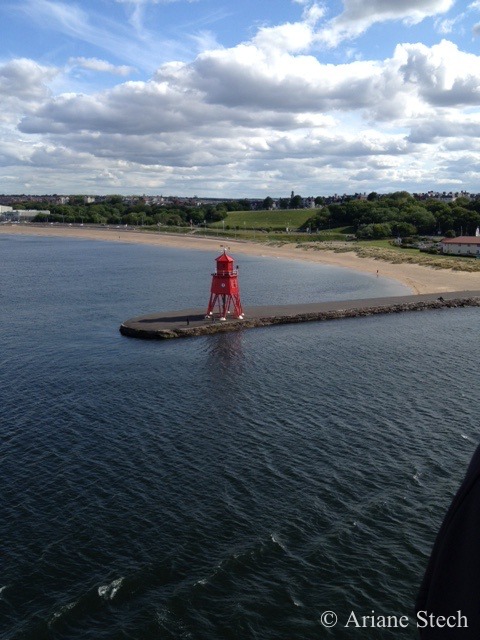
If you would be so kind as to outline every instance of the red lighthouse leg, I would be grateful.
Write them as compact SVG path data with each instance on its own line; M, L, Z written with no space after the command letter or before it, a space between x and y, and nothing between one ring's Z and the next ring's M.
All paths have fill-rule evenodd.
M243 310L241 305L240 298L238 295L234 295L233 297L232 295L234 306L234 308L235 314L238 318L243 319Z
M214 310L215 305L217 297L217 295L213 293L211 293L207 310L207 316L211 316Z

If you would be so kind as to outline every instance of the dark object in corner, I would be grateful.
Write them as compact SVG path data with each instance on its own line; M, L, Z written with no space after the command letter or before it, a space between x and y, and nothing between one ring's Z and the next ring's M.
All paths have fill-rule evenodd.
M464 479L448 510L437 536L417 599L415 610L435 616L451 616L458 620L459 612L467 619L468 627L443 628L428 626L420 630L420 640L478 640L480 636L480 445L473 456Z

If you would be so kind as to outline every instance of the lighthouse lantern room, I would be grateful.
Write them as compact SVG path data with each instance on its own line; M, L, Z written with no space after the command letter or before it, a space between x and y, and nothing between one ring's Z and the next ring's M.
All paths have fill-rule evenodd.
M240 319L244 319L240 298L238 282L238 270L234 268L234 260L227 253L225 248L223 252L216 260L216 272L212 274L212 279L210 299L208 304L207 317L219 317L220 321L225 321L228 315Z

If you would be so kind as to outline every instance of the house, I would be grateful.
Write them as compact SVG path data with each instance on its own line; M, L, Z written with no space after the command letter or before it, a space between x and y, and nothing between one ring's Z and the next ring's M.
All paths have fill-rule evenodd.
M443 254L458 255L476 256L480 258L480 237L476 236L462 236L454 238L445 238L439 243Z

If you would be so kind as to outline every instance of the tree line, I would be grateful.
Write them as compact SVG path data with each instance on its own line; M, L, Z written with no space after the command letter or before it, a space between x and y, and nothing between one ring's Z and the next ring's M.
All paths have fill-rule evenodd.
M153 226L157 225L176 226L185 226L207 224L225 219L230 211L240 211L251 208L248 200L231 201L214 205L193 206L178 204L169 204L165 205L147 204L140 199L134 204L130 204L124 201L122 196L110 196L100 203L85 203L83 196L71 197L68 204L53 204L40 201L25 202L20 205L16 205L14 209L50 210L49 216L40 213L34 218L34 222L52 222L141 226Z
M447 203L432 199L418 200L408 193L403 191L380 195L373 192L365 199L353 199L338 203L322 204L322 197L315 198L316 208L313 214L301 227L302 231L318 232L341 227L360 238L370 239L440 234L446 236L473 235L480 224L480 200L461 197ZM121 195L106 197L101 203L85 203L83 196L72 196L68 204L53 204L39 201L25 202L14 208L21 209L50 209L49 217L39 214L34 220L39 222L44 221L70 223L84 223L141 226L183 226L207 224L225 219L230 211L241 211L250 210L250 201L246 199L198 206L170 203L165 205L147 204L140 197L135 204L125 202ZM287 205L299 207L300 197L292 195ZM263 203L270 206L273 201L267 197ZM299 201L292 202L293 197Z
M317 210L302 226L302 230L321 231L331 228L346 227L359 238L374 239L389 237L405 237L419 235L440 235L454 237L460 235L475 235L476 230L480 225L480 200L471 200L462 196L448 203L432 199L420 201L406 192L396 192L391 194L379 195L372 192L366 200L352 200L342 203L328 204Z

